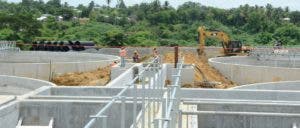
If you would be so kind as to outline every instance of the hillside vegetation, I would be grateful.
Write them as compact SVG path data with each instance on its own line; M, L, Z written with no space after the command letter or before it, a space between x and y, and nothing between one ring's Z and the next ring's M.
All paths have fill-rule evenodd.
M143 3L127 7L123 0L118 0L117 7L110 7L111 0L107 0L107 6L102 6L96 5L93 1L87 6L80 5L77 7L69 6L67 2L62 4L60 0L50 0L46 3L41 0L37 1L31 0L24 0L20 3L10 3L0 0L0 40L16 40L20 42L29 43L35 40L76 40L93 41L102 46L118 46L122 45L139 46L154 46L178 44L182 46L193 46L197 45L197 35L196 31L199 26L206 26L206 28L214 30L220 30L226 32L232 40L241 40L244 44L255 45L271 45L276 40L280 40L286 45L299 45L300 41L300 11L290 11L288 7L284 8L276 8L269 4L265 7L257 6L241 5L240 7L227 10L202 5L199 3L187 2L177 8L171 7L168 1L162 2L158 0L151 3ZM206 45L220 45L218 40L214 39L208 39ZM42 21L36 20L44 14L52 14L46 20ZM57 20L57 16L63 16L62 21ZM283 20L288 18L291 20Z

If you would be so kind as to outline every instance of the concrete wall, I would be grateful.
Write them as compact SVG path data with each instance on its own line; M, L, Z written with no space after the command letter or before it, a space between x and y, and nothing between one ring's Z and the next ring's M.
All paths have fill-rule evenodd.
M45 81L29 78L20 77L12 76L0 75L0 95L22 95L39 88L45 86L56 86L55 84Z
M198 127L201 128L288 128L292 128L293 124L296 124L299 128L300 124L300 105L299 98L300 94L299 91L265 90L244 90L234 89L230 90L210 89L182 89L180 96L184 103L190 105L197 105L198 114L196 114L198 118Z
M299 110L300 104L298 103L291 104L285 103L275 103L269 102L271 103L241 102L233 102L229 103L230 100L224 102L208 102L204 101L197 105L198 111L205 112L216 112L214 113L207 113L198 115L198 128L206 128L210 127L219 128L252 128L250 127L259 128L292 128L292 126L295 122L299 127L300 123L300 108Z
M252 59L247 57L221 57L219 58L215 58L209 59L209 64L211 65L218 70L225 76L234 82L241 85L246 84L258 83L267 82L288 81L291 81L300 80L300 68L277 67L267 66L256 66L255 64L255 60Z
M194 67L195 66L191 65L185 64L187 65L183 65L183 68L181 72L181 76L180 81L181 85L188 84L194 84ZM175 75L178 71L174 68L174 64L166 64L167 68L167 74L166 76L168 81L169 79L172 83L173 78L172 75Z
M27 77L45 80L49 80L55 75L71 72L78 72L89 71L94 70L100 67L104 67L110 64L115 60L119 59L118 57L109 55L94 54L84 53L78 53L72 52L64 53L42 52L22 52L18 53L10 54L8 56L0 57L1 62L0 65L0 75L7 75ZM51 64L50 62L51 59Z
M2 55L0 56L0 60L1 62L12 63L49 63L50 61L55 62L74 62L91 61L95 61L106 60L117 59L117 57L116 56L101 54L96 54L77 52L55 52L35 51L22 51L20 52L11 52L8 54Z
M218 99L223 100L221 99L241 100L260 100L279 101L294 101L292 102L300 101L300 93L297 91L280 91L260 90L241 90L235 89L231 90L217 89L182 89L180 95L183 99L187 98L191 98L198 99L196 98L207 99Z
M20 117L23 117L24 121L24 125L43 125L48 124L51 118L54 117L54 124L56 128L81 128L90 120L89 116L97 113L100 109L106 105L106 102L84 101L61 101L63 102L57 101L40 101L34 100L36 101L24 101L20 103ZM108 117L108 127L112 128L116 128L120 127L121 114L120 116L121 104L116 102L106 113ZM132 113L133 109L133 105L130 103L126 103L126 109L125 113L126 117L125 119L126 125L125 127L129 127L132 123L133 115ZM100 119L94 126L101 126L102 121ZM141 105L139 105L137 110L141 110Z
M86 97L86 99L93 98L103 99L111 97L116 95L124 88L122 87L107 88L105 87L65 87L59 86L61 87L53 87L49 88L46 90L42 91L36 95L30 97L34 99L39 98L43 98L59 97L63 99L64 97L68 97L69 99L76 98L82 98ZM158 92L154 90L148 89L143 92L140 88L137 92L137 96L141 96L140 97L143 95L155 97L160 97L163 95L162 92ZM127 92L125 92L123 96L132 97L134 96L135 91L132 89L128 89Z
M248 89L259 90L287 90L296 91L300 91L300 81L287 81L283 82L278 82L262 83L246 85L238 86L230 89L246 89L250 90Z
M141 65L142 64L130 63L126 63L125 68L123 67L118 67L120 66L113 67L111 68L111 72L110 76L111 80L112 81L117 78L121 75L126 72L127 73L130 73L126 75L131 75L129 74L133 73L133 71L134 67L139 69ZM134 77L129 76L129 79L131 79ZM126 71L128 70L131 70L127 72Z
M154 54L152 53L153 47L126 47L128 55L129 56L127 56L130 60L133 55L134 51L138 51L138 53L142 56L146 56ZM119 54L119 48L101 48L103 49L99 49L98 51L94 49L89 49L83 52L94 53L107 54L114 55L118 56ZM207 54L205 55L209 58L216 57L222 55L222 51L221 53L222 48L220 47L206 47L205 50ZM163 55L167 53L174 52L174 47L157 47L157 51L158 51L160 55ZM197 54L197 48L195 47L179 47L179 51L182 52L192 52L196 54Z
M18 102L14 101L12 102L4 105L0 105L0 128L15 128L17 124L19 117L19 106Z
M246 116L242 114L221 114L216 113L214 114L204 114L198 115L198 128L294 128L293 125L297 126L296 128L300 126L300 117L288 117L282 116L284 117L276 116L268 116L250 115Z
M116 67L112 69L112 72L111 77L113 78L112 81L111 81L105 86L108 87L125 87L125 85L130 83L134 78L135 77L133 73L134 68L138 68L140 72L140 70L142 65L140 64L136 64L134 65L129 65L124 68L120 67Z
M48 89L50 90L44 90L47 92L41 92L38 94L36 95L53 96L88 96L106 96L111 97L116 95L123 89L121 88L115 88L97 87L65 87L61 86L59 87L53 87Z

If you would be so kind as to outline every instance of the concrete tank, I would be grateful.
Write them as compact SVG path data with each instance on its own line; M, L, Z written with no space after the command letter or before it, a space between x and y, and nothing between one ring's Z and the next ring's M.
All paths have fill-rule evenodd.
M300 62L299 60L295 60L292 62L283 58L278 58L277 60L271 59L273 60L258 60L254 57L242 56L238 56L236 57L225 57L213 58L209 59L209 64L211 65L218 70L225 76L234 82L241 85L246 84L258 83L267 82L290 81L300 80Z
M98 54L85 53L71 52L48 52L36 51L32 52L26 51L20 52L12 52L4 54L0 56L0 75L7 75L27 77L45 80L50 80L53 75L57 74L61 74L71 72L80 72L94 70L98 68L107 66L115 60L119 59L119 57L110 55Z
M27 93L31 91L33 91L41 87L46 86L56 86L55 84L45 81L29 78L12 76L0 75L0 95L22 95Z

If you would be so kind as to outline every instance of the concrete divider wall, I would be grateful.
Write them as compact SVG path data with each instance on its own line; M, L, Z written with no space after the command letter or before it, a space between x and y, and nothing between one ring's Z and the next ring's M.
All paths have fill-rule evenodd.
M218 70L225 76L234 82L241 85L246 84L259 83L266 82L287 81L291 81L300 80L300 68L277 67L265 66L260 66L252 65L250 64L255 64L253 59L246 57L222 57L218 58L215 58L209 59L209 64L211 65ZM245 64L249 62L248 66ZM244 62L242 64L238 64L242 62Z
M242 114L221 114L215 113L217 114L204 114L198 115L198 127L201 128L294 128L293 125L299 126L300 124L299 119L300 121L300 117L288 117L282 116L284 117L278 116L270 116L250 115L246 116Z
M15 128L17 124L19 117L19 103L15 101L8 104L2 105L0 107L0 128Z
M276 82L262 83L246 85L238 86L230 89L238 89L243 90L241 89L246 89L250 90L248 89L261 90L287 90L296 91L300 91L300 81L287 81L283 82Z
M105 87L52 87L48 89L40 92L36 95L31 97L39 96L43 96L43 98L47 97L56 96L63 97L63 96L79 98L77 97L85 97L83 96L90 97L96 97L100 98L107 97L111 97L116 95L124 88L122 87L107 88ZM151 89L143 91L139 91L141 90L140 88L137 92L137 96L141 97L144 95L154 97L161 97L163 94L163 92L158 92L155 90L151 90ZM136 94L135 93L134 89L128 89L124 94L123 96L132 97Z
M113 74L114 79L107 84L106 87L124 87L131 82L134 78L133 70L134 68L138 68L140 73L142 66L141 64L136 64L134 65L129 65L124 68L120 67L116 67L116 69L112 69L113 71L112 76ZM117 76L116 78L117 74L119 74L118 77Z
M4 57L10 59L4 60L0 63L0 75L7 75L27 77L45 80L50 80L53 76L70 72L81 72L95 70L95 69L107 66L114 61L120 59L117 56L97 54L84 53L66 52L68 53L36 52L22 52L15 55L11 55ZM51 59L51 64L50 62Z
M188 84L194 84L194 66L189 64L185 64L184 66L183 64L183 68L181 72L181 79L180 81L181 85ZM166 64L167 69L166 74L167 72L166 79L171 81L171 83L173 78L172 75L176 75L174 74L178 72L175 70L178 70L174 68L174 64Z
M122 89L123 88L115 88L97 87L52 87L54 88L50 88L50 93L49 96L111 96L109 97L117 95ZM44 93L42 91L40 95L44 95ZM49 90L44 90L48 92Z
M48 123L53 116L54 120L55 127L60 128L81 128L90 120L89 115L94 115L103 107L107 104L106 102L82 101L45 101L41 100L41 101L36 100L34 101L24 101L20 103L20 117L24 117L24 125L32 124L39 125L44 125ZM105 113L108 117L108 121L107 126L111 128L117 128L121 127L121 115L120 117L121 103L116 103ZM133 104L127 102L125 106L126 107L125 114L125 127L128 128L132 124L133 116L132 112L133 110ZM94 126L101 126L102 121L98 120ZM138 104L137 109L139 112L141 109L141 105Z
M29 78L12 76L0 75L0 95L20 95L25 94L29 92L44 86L56 86L55 84L45 81Z
M197 104L197 109L200 111L217 111L236 112L258 112L277 113L287 113L300 114L300 104L298 103L291 104L283 103L245 103L237 102L233 103L233 101L229 103L228 102L214 102L216 103L201 101L201 103Z
M135 65L128 69L129 70L123 71L121 70L123 69L114 69L116 70L114 74L115 74L114 76L116 76L116 72L117 73L121 73L118 77L114 79L105 86L108 87L125 87L127 83L128 84L133 80L135 76L134 77L133 72L134 68L138 68L138 73L140 73L144 68L142 64L135 64ZM162 67L162 82L164 82L167 78L168 70L168 66L167 64L163 64ZM147 75L151 75L151 73L149 74L145 73L147 74L143 74L147 77Z
M240 90L236 89L232 90L214 89L182 89L180 95L182 99L187 98L193 98L198 99L196 98L207 99L222 99L241 100L264 100L283 101L299 101L300 99L300 93L297 91L279 91L259 90Z

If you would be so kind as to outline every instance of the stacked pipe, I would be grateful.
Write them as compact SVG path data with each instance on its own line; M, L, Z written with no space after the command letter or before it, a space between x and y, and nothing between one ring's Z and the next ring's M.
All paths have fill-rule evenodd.
M86 49L85 46L85 45L90 46L94 46L94 43L92 42L88 42L84 44L83 44L79 41L72 42L74 41L68 41L68 45L67 43L66 45L64 41L52 41L54 42L48 41L40 41L38 42L36 41L32 43L30 50L33 51L45 51L62 52L67 52L71 50L76 51L84 51Z

